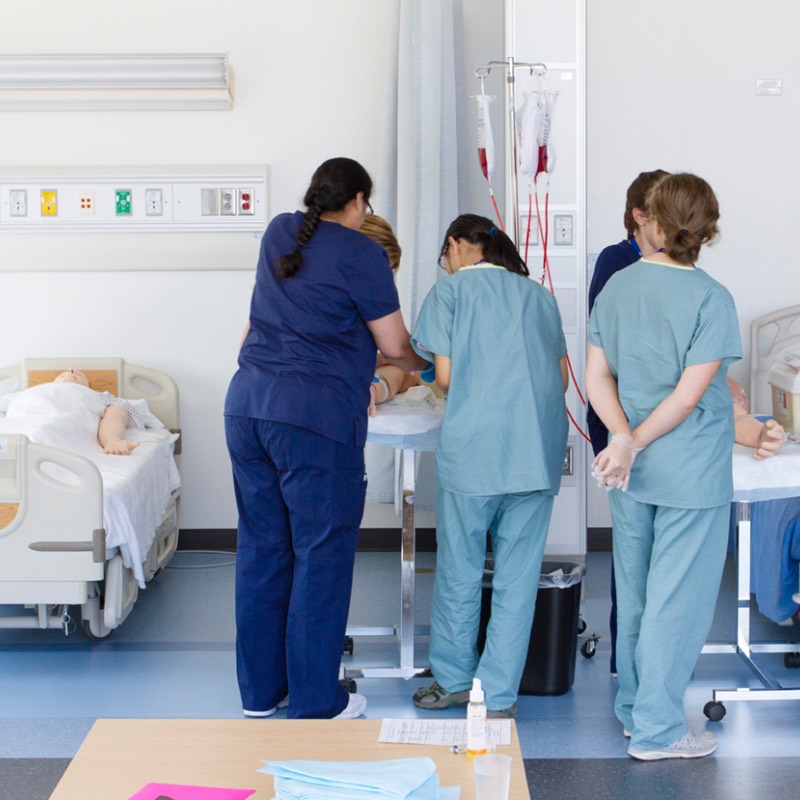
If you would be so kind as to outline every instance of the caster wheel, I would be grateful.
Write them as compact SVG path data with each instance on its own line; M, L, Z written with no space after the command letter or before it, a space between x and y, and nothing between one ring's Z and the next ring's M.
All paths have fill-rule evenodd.
M357 692L357 684L355 680L351 678L345 678L340 680L340 684L351 694Z
M789 653L784 653L784 665L786 669L792 668L796 668L800 667L800 653L794 652Z
M723 719L726 713L726 710L724 706L721 702L711 701L705 705L703 710L706 717L712 721L719 721Z
M592 658L596 653L596 641L592 639L589 639L581 645L581 653L583 657L588 658Z
M343 644L343 653L352 655L354 651L354 642L353 638L349 636L345 636Z
M579 635L585 632L587 628L587 624L583 618L579 618L577 632Z

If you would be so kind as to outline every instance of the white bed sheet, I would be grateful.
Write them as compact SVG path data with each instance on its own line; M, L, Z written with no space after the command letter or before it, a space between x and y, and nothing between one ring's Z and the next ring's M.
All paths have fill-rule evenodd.
M139 430L127 429L126 438L141 443L129 456L106 455L97 441L97 411L84 401L91 391L80 386L47 384L28 391L33 401L21 408L17 405L14 415L0 419L0 433L24 434L33 442L68 450L88 458L97 466L103 479L104 495L103 509L107 549L118 547L125 566L131 569L140 585L145 586L143 563L172 494L180 485L180 479L173 455L173 443L178 437L164 428ZM70 483L70 476L59 473L60 468L53 464L51 469L42 468L55 479Z

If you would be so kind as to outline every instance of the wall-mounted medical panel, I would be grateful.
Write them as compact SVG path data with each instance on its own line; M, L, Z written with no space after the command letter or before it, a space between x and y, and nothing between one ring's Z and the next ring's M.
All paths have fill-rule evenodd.
M518 70L516 88L517 108L526 101L532 104L528 108L546 108L547 132L546 160L543 160L542 143L537 139L536 167L547 166L530 186L524 174L520 176L517 199L520 249L524 254L533 280L540 281L555 293L563 325L571 370L566 402L575 423L569 427L569 466L562 478L560 493L555 501L545 553L549 556L582 557L586 551L586 496L589 458L585 438L585 392L583 382L586 345L587 300L585 214L586 178L585 147L586 128L585 111L586 68L584 47L586 0L550 0L540 3L506 0L507 53L544 65L547 70ZM529 213L535 234L525 245Z
M220 166L36 167L0 167L0 233L91 233L263 232L268 214L268 171L265 165Z

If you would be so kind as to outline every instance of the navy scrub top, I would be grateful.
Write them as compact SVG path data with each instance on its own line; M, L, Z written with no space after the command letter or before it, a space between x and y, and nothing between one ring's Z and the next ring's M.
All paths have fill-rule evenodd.
M262 239L250 314L250 328L239 355L239 367L230 384L225 404L225 415L269 420L299 426L345 444L363 446L366 440L369 387L375 370L376 344L365 322L383 317L400 309L398 297L385 251L365 235L336 223L321 221L307 245L302 250L303 265L294 277L278 281L275 270L280 257L294 250L297 233L305 215L300 211L275 216Z

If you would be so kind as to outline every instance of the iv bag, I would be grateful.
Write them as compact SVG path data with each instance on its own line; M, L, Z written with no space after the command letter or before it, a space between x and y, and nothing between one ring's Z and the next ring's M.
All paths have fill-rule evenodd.
M478 156L482 172L485 178L491 183L494 167L495 154L493 137L489 112L489 105L493 97L483 94L475 97L478 103L477 132L477 144Z
M517 158L519 170L530 182L534 177L538 160L538 148L536 142L537 102L534 93L525 93L522 103L516 113Z
M540 173L552 174L555 168L556 156L551 134L553 117L558 93L550 91L536 92L536 109L535 124L536 164L534 180L538 179Z

